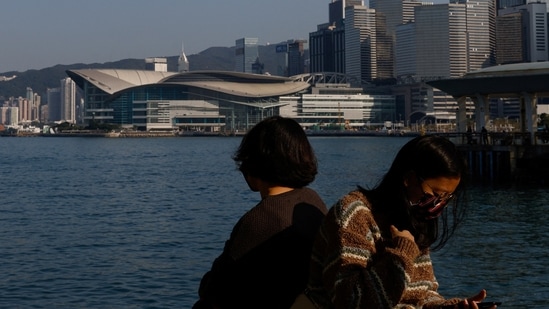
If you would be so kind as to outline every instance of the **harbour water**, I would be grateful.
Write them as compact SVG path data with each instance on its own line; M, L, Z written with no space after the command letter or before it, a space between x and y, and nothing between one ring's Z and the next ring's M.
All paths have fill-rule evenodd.
M239 137L148 138L31 138L0 138L0 308L190 308L196 299L196 292L200 278L220 251L236 220L259 200L258 194L249 191L230 157L240 141ZM549 308L549 269L546 264L549 253L549 189L516 186L498 187L485 185L470 189L471 209L466 222L447 246L433 255L440 291L444 296L471 296L483 287L488 290L489 300L503 301L502 308ZM396 152L409 138L399 137L312 137L311 141L319 159L319 175L312 185L329 205L357 185L372 186L386 171Z

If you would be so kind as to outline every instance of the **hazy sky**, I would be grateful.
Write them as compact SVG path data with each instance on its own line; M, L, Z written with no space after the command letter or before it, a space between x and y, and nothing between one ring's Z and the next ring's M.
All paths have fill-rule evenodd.
M234 46L235 40L244 37L258 37L260 45L282 42L288 39L308 39L308 33L316 30L316 25L328 22L328 6L330 0L190 0L0 0L0 72L40 69L60 64L107 62L130 58L163 57L179 55L183 44L186 55L196 54L209 47L218 46L228 47ZM435 3L446 3L448 0L434 0Z

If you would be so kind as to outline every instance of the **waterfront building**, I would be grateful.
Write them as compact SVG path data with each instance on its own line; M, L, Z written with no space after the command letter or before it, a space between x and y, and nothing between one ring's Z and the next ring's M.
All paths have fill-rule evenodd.
M341 74L303 74L289 78L285 77L234 72L216 71L194 71L185 73L106 69L94 70L85 70L70 70L66 72L84 92L85 112L85 120L89 123L97 122L115 124L139 130L164 130L226 132L245 131L265 117L278 114L299 117L303 122L320 127L333 125L338 120L349 123L349 127L363 127L368 121L373 125L378 122L394 120L394 98L390 96L371 96L362 94L362 88L351 87L356 81ZM299 112L294 108L299 105Z
M88 122L94 122L116 124L140 130L175 129L186 130L199 127L203 130L218 130L222 127L230 131L245 130L268 115L277 114L280 105L278 97L304 91L310 87L306 81L296 81L283 77L234 72L210 71L194 71L185 73L106 69L104 70L71 70L66 72L84 92L85 112L84 119Z
M39 118L39 113L41 101L38 93L35 93L31 87L27 87L26 90L26 97L27 103L24 104L28 105L28 109L26 106L25 108L25 114L23 115L25 121L37 121Z
M59 88L48 88L47 91L47 100L48 112L48 116L46 119L49 121L58 121L62 119L61 106L61 88L57 87Z
M258 61L259 55L258 42L258 38L242 38L235 41L235 72L253 73L252 65Z
M30 123L32 120L32 107L28 99L20 97L16 100L17 102L17 106L19 110L18 121L18 123Z
M395 97L396 113L400 119L404 120L407 126L429 125L430 124L447 126L455 122L456 116L457 102L453 97L438 89L434 88L423 81L409 77L408 80L399 80L400 82L392 88ZM468 116L472 115L474 106L472 102L468 100Z
M8 109L10 107L6 106L0 106L0 125L6 124L6 123L8 116L7 117Z
M76 123L76 85L73 80L69 78L65 78L60 81L60 98L61 116L60 120L74 124Z
M10 106L4 106L0 107L0 124L3 124L9 126L17 126L19 123L19 109L18 107Z
M32 105L32 120L35 121L39 121L40 117L41 97L38 93L34 93L31 107Z
M40 120L39 118L40 123L48 123L49 115L49 104L44 104L40 106Z
M372 95L360 94L301 94L297 96L287 96L279 98L281 103L285 103L280 109L280 115L296 119L304 128L316 130L320 127L325 127L336 129L356 130L375 127L382 127L386 121L394 122L395 118L395 100L394 96L388 95Z

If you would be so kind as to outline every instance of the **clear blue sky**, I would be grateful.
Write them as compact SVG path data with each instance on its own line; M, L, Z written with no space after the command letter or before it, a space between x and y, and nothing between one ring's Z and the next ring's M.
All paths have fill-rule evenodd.
M11 71L25 71L29 69L40 69L60 64L107 62L130 58L162 57L179 55L182 45L187 55L196 54L209 47L215 46L234 47L235 40L244 37L257 37L261 45L276 43L290 39L308 39L308 33L316 30L316 25L328 22L328 5L332 0L279 0L275 1L257 0L82 0L2 0L0 4L0 73ZM435 3L449 2L446 0L434 0Z

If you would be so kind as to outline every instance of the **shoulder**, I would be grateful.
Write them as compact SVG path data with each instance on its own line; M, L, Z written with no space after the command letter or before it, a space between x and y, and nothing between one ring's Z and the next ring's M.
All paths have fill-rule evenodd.
M327 213L327 208L325 203L316 191L308 187L304 187L293 190L291 194L292 194L298 203L304 203L312 205L320 209L323 213Z
M352 220L356 220L358 218L363 218L360 220L372 221L373 217L371 209L371 205L364 193L359 190L355 190L347 194L338 200L334 206L330 210L331 215L341 224L346 221Z

